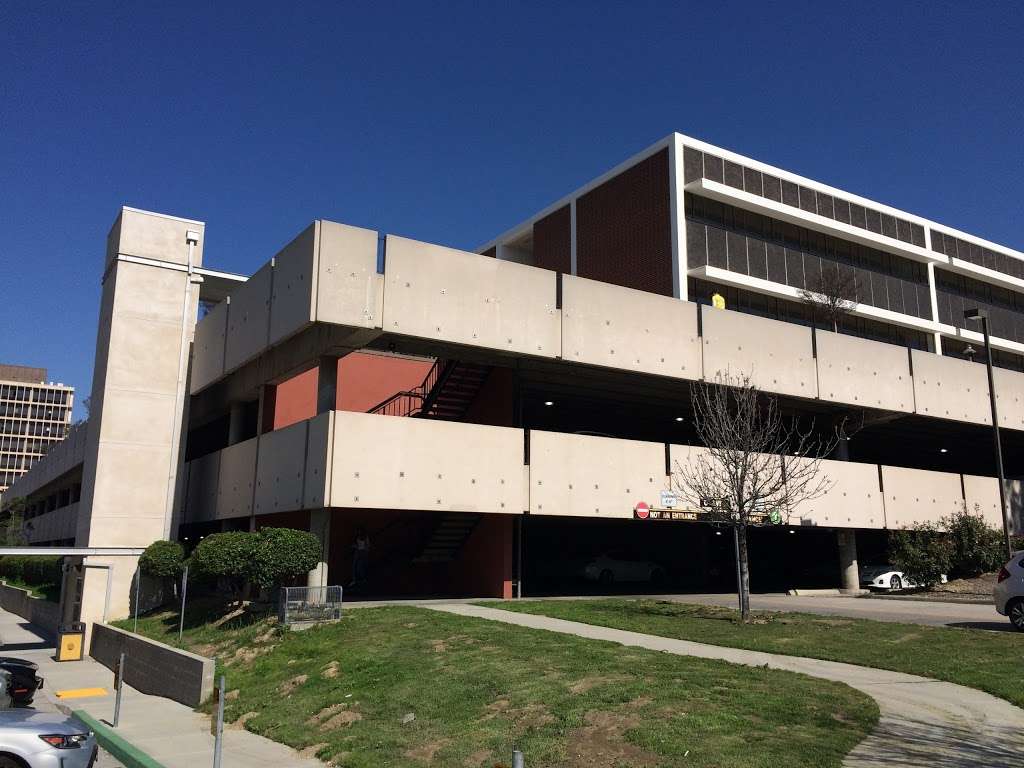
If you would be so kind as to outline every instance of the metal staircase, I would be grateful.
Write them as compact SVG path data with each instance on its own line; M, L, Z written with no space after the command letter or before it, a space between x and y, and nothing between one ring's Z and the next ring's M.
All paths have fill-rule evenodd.
M449 563L456 559L460 551L475 529L482 516L478 514L449 513L441 515L439 521L424 545L422 550L411 562L421 564Z
M397 393L371 409L368 413L462 421L490 373L489 367L453 360L437 359L422 383L412 390Z

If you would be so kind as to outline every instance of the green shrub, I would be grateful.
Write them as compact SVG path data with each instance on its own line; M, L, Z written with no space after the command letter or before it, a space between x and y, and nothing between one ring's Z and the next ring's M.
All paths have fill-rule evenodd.
M939 582L942 575L950 572L953 559L954 549L950 536L933 523L918 523L913 529L890 532L889 547L890 559L905 575L911 581L921 586L929 587Z
M139 566L142 573L157 578L178 578L181 574L184 557L184 548L180 543L163 540L158 540L149 545L140 557Z
M248 575L250 581L264 589L282 585L297 576L305 574L317 566L321 557L321 545L317 537L310 532L284 528L264 528L256 534L256 542Z
M7 556L0 558L0 577L34 586L60 585L62 580L60 557L52 556L40 556L21 555L17 556Z
M215 533L205 537L196 547L189 559L190 573L202 577L223 578L241 580L246 578L252 561L255 542L255 534L240 532Z
M997 570L1006 560L1006 555L1003 531L990 525L979 515L977 508L974 514L965 509L942 521L949 534L952 547L951 566L951 574L960 577L972 578L981 574Z

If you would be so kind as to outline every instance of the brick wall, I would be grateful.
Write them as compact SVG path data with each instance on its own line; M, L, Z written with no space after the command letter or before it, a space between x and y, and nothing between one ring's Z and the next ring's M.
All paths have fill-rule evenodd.
M673 295L669 171L668 149L664 149L605 182L577 200L577 275L584 277L665 295Z
M566 205L533 224L533 247L534 265L538 267L571 274L571 219L570 206Z

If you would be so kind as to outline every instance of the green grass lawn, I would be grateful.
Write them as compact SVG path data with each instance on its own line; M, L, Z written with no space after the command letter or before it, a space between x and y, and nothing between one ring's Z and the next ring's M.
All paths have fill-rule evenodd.
M488 606L710 644L837 661L893 670L947 681L986 691L1024 707L1024 694L1020 670L1024 669L1024 634L940 627L795 613L754 612L756 622L745 626L738 621L738 612L732 609L649 600L602 600L486 602Z
M411 607L351 608L341 622L299 632L282 631L272 621L243 615L217 626L204 622L198 606L188 617L183 646L216 658L228 681L227 720L341 766L474 766L481 768L510 763L513 743L523 750L530 768L653 768L679 766L788 768L834 766L877 723L878 709L872 699L848 687L795 674L659 653ZM170 611L140 619L140 632L176 644L177 615Z

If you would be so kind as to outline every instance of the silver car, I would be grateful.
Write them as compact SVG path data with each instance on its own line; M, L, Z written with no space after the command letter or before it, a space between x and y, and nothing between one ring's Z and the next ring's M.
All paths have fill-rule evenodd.
M59 713L47 713L29 709L16 708L0 710L0 768L90 768L95 762L98 751L95 735L77 718Z

